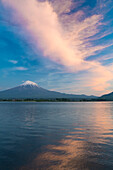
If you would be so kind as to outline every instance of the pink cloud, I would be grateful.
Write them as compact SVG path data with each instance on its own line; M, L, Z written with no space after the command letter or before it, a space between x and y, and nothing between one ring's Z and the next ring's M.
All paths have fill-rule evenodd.
M89 75L91 80L87 83L91 86L90 87L97 91L98 90L102 90L108 87L110 84L106 83L112 79L112 72L106 67L102 66L99 62L95 61L84 61L88 56L93 55L97 52L107 47L106 45L93 46L89 40L93 36L99 32L99 26L102 25L101 21L104 16L95 14L89 17L82 17L85 15L83 11L79 11L76 13L69 15L63 14L64 11L69 12L72 7L73 3L72 1L65 0L59 1L55 0L51 3L47 1L40 2L36 0L2 0L3 4L13 9L15 12L13 19L21 25L25 30L27 32L31 35L32 40L36 49L40 49L42 52L44 57L47 57L54 61L63 65L67 68L68 71L73 72L77 72L83 70L88 70L86 80ZM65 5L61 8L60 2Z
M12 70L25 71L29 69L25 67L14 67Z

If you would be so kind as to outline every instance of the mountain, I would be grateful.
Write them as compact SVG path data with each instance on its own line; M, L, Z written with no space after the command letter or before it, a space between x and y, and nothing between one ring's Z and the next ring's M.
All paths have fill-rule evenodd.
M92 99L96 97L94 96L78 95L68 94L52 91L47 90L39 86L35 83L30 81L26 81L26 82L18 86L4 91L0 91L0 99L51 99L60 98L77 99Z
M104 100L108 100L113 101L113 92L112 92L108 94L106 94L101 96L100 99Z

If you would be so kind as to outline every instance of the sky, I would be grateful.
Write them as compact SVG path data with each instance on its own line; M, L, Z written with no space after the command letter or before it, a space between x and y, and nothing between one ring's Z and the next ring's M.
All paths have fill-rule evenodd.
M18 85L25 81L29 80L35 82L40 86L47 89L66 93L94 95L101 95L113 91L113 0L23 0L0 0L0 90L4 90Z

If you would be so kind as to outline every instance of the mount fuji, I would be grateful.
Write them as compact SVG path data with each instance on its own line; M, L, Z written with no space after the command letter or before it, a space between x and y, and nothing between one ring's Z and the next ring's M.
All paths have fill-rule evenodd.
M39 86L35 83L31 81L27 81L22 84L18 86L7 90L1 91L0 92L0 99L52 99L59 98L76 99L92 99L96 97L94 96L78 95L71 94L67 94L53 91L47 90Z

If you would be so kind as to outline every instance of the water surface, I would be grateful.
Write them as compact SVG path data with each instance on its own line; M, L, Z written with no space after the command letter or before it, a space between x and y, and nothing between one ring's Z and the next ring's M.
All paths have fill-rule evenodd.
M1 102L0 105L0 170L66 170L113 170L113 102L93 102L61 103L54 103L12 102Z

